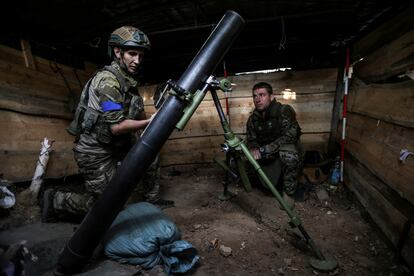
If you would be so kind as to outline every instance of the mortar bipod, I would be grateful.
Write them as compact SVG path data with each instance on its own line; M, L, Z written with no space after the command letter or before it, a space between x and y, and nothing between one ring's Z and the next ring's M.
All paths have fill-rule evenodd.
M244 155L262 180L270 190L289 217L290 221L289 223L292 228L297 227L300 231L305 239L306 242L313 252L316 258L311 258L310 265L314 268L320 271L332 271L339 265L333 256L326 254L324 256L304 228L301 221L296 214L287 204L266 175L258 163L254 158L247 147L240 138L233 133L225 116L216 92L216 87L210 85L210 91L218 113L224 131L225 143L225 147L230 151L238 152Z

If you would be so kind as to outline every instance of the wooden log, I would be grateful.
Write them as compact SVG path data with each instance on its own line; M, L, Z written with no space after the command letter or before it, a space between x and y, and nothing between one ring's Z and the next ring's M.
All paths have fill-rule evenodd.
M0 60L25 67L25 62L21 51L2 45L0 45ZM40 72L56 78L60 76L57 73L53 71L50 65L51 61L37 56L33 56L34 62L36 65L36 70ZM85 69L76 69L76 73L79 78L84 85L86 82L94 72L97 67L89 63L85 62ZM57 63L57 65L62 69L64 74L68 81L77 84L78 81L73 68L69 66Z
M386 183L399 194L404 198L414 204L414 187L413 183L414 159L408 159L406 163L402 164L399 160L400 149L414 149L414 129L406 128L356 114L348 113L347 150L354 156L382 181Z
M384 185L377 182L381 181L354 158L346 158L345 167L346 165L345 177L350 188L355 194L358 199L365 208L371 217L395 248L402 235L404 225L409 219L375 188L375 186ZM414 263L414 236L413 225L411 225L411 231L408 236L403 245L402 252L403 257L412 268Z
M70 121L49 118L28 116L0 110L4 115L0 121L0 126L6 129L14 129L11 133L0 135L1 147L0 162L9 164L4 169L13 181L26 181L33 172L38 142L45 136L57 141L54 145L55 151L51 156L51 164L46 177L58 177L78 172L71 150L73 138L66 133L65 129ZM70 119L73 115L67 111L69 92L62 81L50 72L46 72L45 67L39 66L39 72L24 68L21 63L15 63L8 61L1 61L2 48L0 47L0 101L0 108L28 114L33 114L58 118ZM295 101L285 101L280 94L276 96L280 101L291 104L297 111L298 119L305 134L301 137L305 141L305 147L324 149L326 144L333 93L327 88L329 84L318 85L321 79L314 81L313 77L325 78L331 75L335 76L330 69L317 72L299 72L278 74L276 79L288 85L295 83L292 87L311 87L311 89L298 94ZM174 133L163 150L165 160L163 165L172 165L176 162L181 163L195 163L212 162L213 154L221 154L220 144L224 141L222 130L211 96L207 96L183 132ZM247 80L244 94L233 94L230 100L232 129L238 134L244 135L246 121L253 108L250 89ZM145 109L148 116L155 112L152 98L157 86L140 88L140 93L144 97ZM77 83L73 80L70 84L72 89ZM224 107L224 95L219 93ZM187 152L185 148L190 146L191 150ZM302 77L303 81L295 79ZM319 92L313 94L308 91ZM4 148L11 148L7 152ZM193 143L198 140L198 144ZM26 130L25 125L29 126Z
M388 79L405 73L414 70L414 29L380 48L367 56L360 62L355 65L354 72L356 76L365 82L368 83L384 81Z
M167 141L162 150L160 156L160 165L162 166L181 165L188 164L192 164L213 163L213 157L216 155L223 158L224 154L221 150L220 145L224 142L224 138L220 135L214 136L192 137L180 139L171 139Z
M260 74L236 76L230 78L238 85L231 94L229 99L231 128L238 135L245 136L247 120L254 108L251 93L251 88L255 82L267 81L276 87L275 96L279 101L285 104L291 104L297 113L297 117L303 132L302 139L305 150L318 150L326 152L329 134L332 109L337 73L336 69L317 70L290 72L281 72L269 74ZM167 142L163 149L161 163L164 167L176 164L191 164L211 162L214 155L220 154L220 144L224 141L222 128L213 102L209 92L183 131L175 131ZM153 105L153 96L158 86L154 85L139 88L146 105L147 117L156 111ZM285 100L279 88L290 88L296 91L296 100ZM224 109L224 93L219 91L218 95Z
M277 96L278 100L285 104L289 104L296 110L298 121L304 133L325 132L329 132L333 100L333 92L328 94L314 94L298 95L295 101L291 100L284 100L281 96ZM191 119L183 131L176 132L171 136L175 138L189 136L214 135L222 133L222 129L213 100L204 100L200 105ZM235 133L246 133L246 123L254 108L252 100L249 96L248 98L233 98L229 99L230 115L230 122L232 129ZM150 116L156 109L152 106L146 106L147 117ZM221 97L221 106L225 107L225 101Z
M332 94L321 95L306 95L300 96L296 102L290 103L297 112L297 117L302 129L303 133L322 132L329 132L330 128L330 118L332 107ZM174 137L183 136L196 136L208 134L215 134L222 133L222 129L213 101L204 101L199 107L187 126L182 132L175 134ZM232 129L235 133L245 133L247 120L254 108L251 99L241 98L233 98L229 100L230 112L230 122ZM221 100L223 107L224 105L224 100Z
M327 133L306 133L302 134L301 139L301 143L304 151L319 151L323 153L328 151L327 150L328 145L327 143L329 139L329 132L325 132Z
M352 60L356 61L366 56L375 51L384 45L393 41L405 33L411 30L414 25L414 19L413 15L414 11L414 6L410 5L409 7L405 9L399 14L391 18L383 23L377 28L365 36L352 45Z
M160 160L160 165L164 167L166 166L179 165L192 164L213 163L214 156L224 157L224 153L221 152L221 145L224 141L224 137L221 135L212 135L208 136L174 138L168 140L161 151ZM325 152L326 150L329 133L316 133L314 134L304 134L301 138L302 143L305 150L317 150ZM243 134L238 136L244 138Z
M328 69L324 69L300 71L288 71L265 74L257 74L234 76L229 77L229 80L236 84L231 95L233 97L239 97L243 96L251 98L253 85L258 82L268 82L273 88L275 94L281 94L286 89L290 89L298 94L305 94L318 93L331 92L335 91L337 71L338 70L330 68Z
M247 97L251 98L252 94L251 89L255 83L263 81L267 82L273 86L275 96L276 95L282 95L282 91L286 89L290 89L298 95L305 94L334 93L336 86L337 69L330 68L328 69L311 70L301 71L292 71L278 72L266 74L257 74L234 76L230 76L229 79L232 83L236 84L229 96L231 98ZM140 87L140 93L149 101L144 103L148 104L153 104L152 98L158 85L153 85L149 86ZM211 96L207 93L205 100L212 100ZM223 94L219 91L219 97L224 98Z
M19 94L20 90L16 89L9 89L2 87L0 89L0 109L8 110L30 115L37 115L47 117L60 118L69 120L73 118L73 113L69 109L69 103L67 102L45 98L37 97L20 93Z
M25 64L24 58L21 51L4 45L0 45L0 60L1 60L24 66Z
M20 90L24 93L34 96L46 97L47 98L65 101L69 99L70 92L68 88L65 84L62 79L52 78L49 75L10 63L5 62L0 60L0 87L13 88ZM76 89L78 88L72 85L71 84L70 89L80 95L82 89Z
M410 80L399 83L385 84L376 84L366 85L355 80L350 90L349 95L348 107L351 112L364 115L387 122L392 123L411 128L414 128L414 80Z
M342 117L341 111L343 108L343 103L342 103L344 88L344 77L347 49L342 48L338 52L338 70L337 75L336 88L334 97L333 104L331 119L330 137L328 143L328 147L327 156L331 157L337 155L339 147L337 143L340 139L337 132L341 115Z
M1 149L0 152L0 163L1 161L0 171L4 173L4 177L12 182L21 182L30 181L34 173L39 152L34 150L25 150L5 151ZM78 172L78 168L73 156L73 152L68 145L66 149L52 152L50 156L48 168L45 178L59 178L79 173Z
M30 116L8 111L0 110L0 128L7 131L0 131L0 173L3 173L5 178L14 182L21 181L27 181L32 178L39 152L39 144L45 136L54 141L54 152L50 155L48 171L45 177L61 177L77 173L77 167L73 157L73 152L72 152L74 137L68 134L65 129L70 122L66 120L56 119L34 116Z
M46 138L45 137L41 144L41 148L34 175L33 176L31 184L29 188L30 193L33 199L37 199L37 197L46 174L48 162L50 154L52 151L52 146L53 142L50 141Z

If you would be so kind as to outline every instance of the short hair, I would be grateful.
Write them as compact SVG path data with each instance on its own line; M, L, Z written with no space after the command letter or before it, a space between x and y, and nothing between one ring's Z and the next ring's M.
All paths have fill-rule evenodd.
M264 82L259 82L254 85L252 89L252 94L254 91L254 90L262 88L266 89L267 92L271 95L273 92L272 86L268 83Z

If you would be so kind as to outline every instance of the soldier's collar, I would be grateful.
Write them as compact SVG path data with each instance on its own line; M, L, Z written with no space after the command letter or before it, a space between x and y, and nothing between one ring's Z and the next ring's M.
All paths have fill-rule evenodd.
M130 86L136 87L138 84L138 82L135 77L132 76L123 70L120 65L116 61L112 61L111 66L115 68L116 70L120 72L122 76L123 76Z
M269 116L271 110L275 105L279 104L281 104L274 99L273 99L270 103L268 107L264 110L262 111L258 111L256 108L253 113L260 118L264 120L267 120Z

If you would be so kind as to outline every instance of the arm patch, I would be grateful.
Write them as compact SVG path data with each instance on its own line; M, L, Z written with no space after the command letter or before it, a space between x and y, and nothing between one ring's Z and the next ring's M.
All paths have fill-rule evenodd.
M101 107L103 112L116 111L122 110L123 109L123 105L120 103L118 103L108 100L101 103Z

